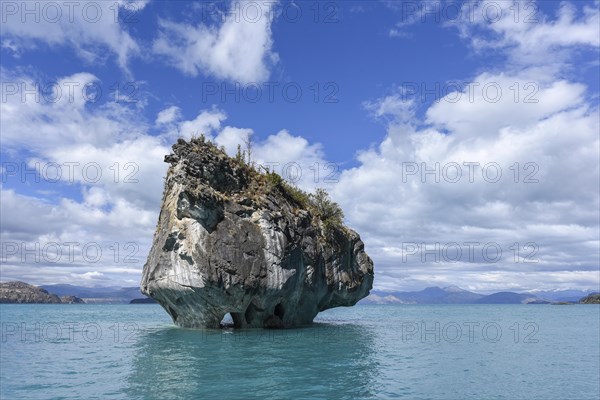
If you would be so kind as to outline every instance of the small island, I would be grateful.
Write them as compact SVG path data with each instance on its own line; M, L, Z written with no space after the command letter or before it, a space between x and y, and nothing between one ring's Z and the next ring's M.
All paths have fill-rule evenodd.
M249 156L251 149L243 153L239 147L237 157L229 157L224 150L201 137L186 141L180 138L173 147L174 153L164 157L170 165L166 178L160 214L151 250L143 271L141 292L159 302L178 326L197 328L219 328L223 317L230 312L235 328L282 328L310 324L320 311L339 306L351 306L368 295L373 283L373 262L365 252L360 236L343 224L343 213L339 206L329 199L327 192L319 190L310 195L284 181L279 175L255 165Z
M591 293L591 294L583 298L579 301L579 303L584 304L600 304L600 293Z
M49 292L42 288L19 281L12 281L10 282L4 282L0 283L0 303L11 304L83 304L86 302L77 296L58 296Z

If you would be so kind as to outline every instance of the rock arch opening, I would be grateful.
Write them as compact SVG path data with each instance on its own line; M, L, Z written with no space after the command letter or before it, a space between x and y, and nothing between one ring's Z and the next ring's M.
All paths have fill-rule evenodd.
M232 315L230 314L232 313L226 313L220 323L220 327L223 328L230 328L234 327L234 320Z

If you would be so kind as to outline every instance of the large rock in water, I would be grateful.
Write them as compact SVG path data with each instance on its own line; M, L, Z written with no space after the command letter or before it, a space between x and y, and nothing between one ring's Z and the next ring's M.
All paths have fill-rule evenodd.
M225 314L230 313L236 327L255 327L278 328L309 324L320 311L339 306L351 306L369 294L373 280L373 265L358 234L342 225L330 226L317 217L311 208L305 194L281 181L278 175L260 173L240 160L231 158L212 144L201 139L193 139L189 143L181 139L173 146L174 154L164 157L171 165L167 174L158 224L141 282L141 291L161 303L176 324L185 327L218 328Z

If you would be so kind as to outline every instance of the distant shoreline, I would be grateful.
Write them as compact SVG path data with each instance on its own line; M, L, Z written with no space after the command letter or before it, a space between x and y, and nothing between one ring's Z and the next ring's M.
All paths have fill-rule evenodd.
M585 304L600 304L600 294L575 291L536 292L517 293L505 291L486 295L468 291L455 286L450 286L445 288L431 287L419 291L409 292L387 292L372 290L369 296L359 302L358 305L372 304L376 305L391 304L421 305L434 304L529 304L534 305L543 304L562 305ZM19 281L0 282L0 304L144 304L156 304L155 300L147 297L141 293L138 287L85 287L66 284L38 286Z

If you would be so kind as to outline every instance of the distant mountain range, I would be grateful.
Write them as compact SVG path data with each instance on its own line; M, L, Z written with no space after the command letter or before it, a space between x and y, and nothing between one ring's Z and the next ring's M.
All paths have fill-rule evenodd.
M583 300L590 293L576 290L542 291L533 291L522 293L509 292L505 291L486 295L468 291L456 286L441 287L429 287L420 291L402 292L394 292L372 291L368 297L360 301L360 304L540 304L562 302L569 302L576 303ZM37 293L34 289L33 295L19 294L15 291L18 287L6 286L10 283L2 283L7 299L9 291L14 298L23 298L18 301L4 301L9 302L76 302L79 298L89 304L145 304L155 302L141 293L139 287L88 287L65 284L45 285L38 288L44 292ZM595 302L597 297L586 302ZM51 296L45 300L46 295ZM40 301L34 301L30 299L37 299Z
M586 292L577 290L561 290L557 291L533 291L527 292L539 298L542 298L558 302L570 302L577 301L582 298L582 293L584 297L590 292Z
M577 302L589 294L588 292L573 290L551 291L535 291L522 293L508 292L500 292L487 295L480 294L468 291L455 286L449 286L444 288L436 287L429 287L421 291L403 292L393 292L371 291L370 295L365 299L361 300L360 304L531 304L539 304L561 302Z
M58 296L75 296L81 298L88 304L125 304L129 303L134 299L144 299L147 297L141 293L139 287L88 287L65 284L57 284L55 285L45 285L40 287L43 289Z

